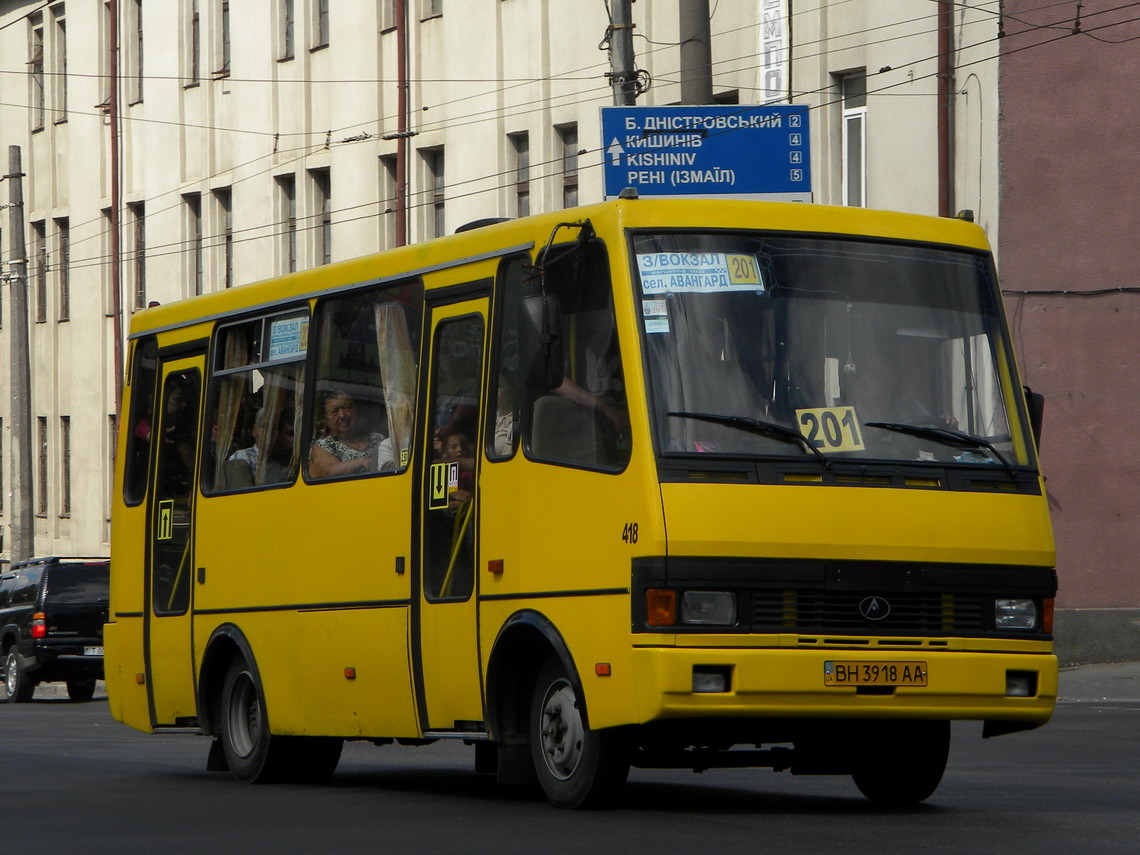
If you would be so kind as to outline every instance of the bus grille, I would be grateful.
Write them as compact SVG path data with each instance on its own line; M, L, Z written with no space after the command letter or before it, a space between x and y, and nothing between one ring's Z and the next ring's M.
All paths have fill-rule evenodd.
M837 634L943 634L982 633L992 628L984 605L993 599L975 595L946 593L894 592L877 598L889 604L889 612L880 620L870 620L860 611L860 605L875 595L871 593L801 589L784 590L753 590L753 631Z

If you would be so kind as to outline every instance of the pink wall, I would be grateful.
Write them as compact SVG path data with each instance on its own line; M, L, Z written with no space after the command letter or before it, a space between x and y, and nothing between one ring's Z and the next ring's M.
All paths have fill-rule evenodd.
M1140 27L1135 8L1109 13L1116 0L1085 0L1081 12L1081 34L1071 35L1077 3L1043 6L1038 0L1005 0L1007 38L1002 41L1000 145L1002 170L999 264L1021 369L1027 383L1047 396L1042 454L1057 540L1060 607L1140 607L1140 91Z

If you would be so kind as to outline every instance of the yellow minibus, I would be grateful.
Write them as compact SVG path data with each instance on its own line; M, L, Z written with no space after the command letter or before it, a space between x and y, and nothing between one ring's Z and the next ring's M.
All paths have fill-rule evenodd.
M1020 383L991 254L981 228L967 221L806 204L632 198L511 221L484 223L451 236L137 312L131 323L114 495L110 618L105 630L105 676L114 718L146 732L183 728L212 737L209 764L247 782L320 779L334 773L344 740L413 744L453 738L473 745L475 768L511 782L534 782L561 808L609 803L633 768L761 767L850 776L869 799L885 803L921 802L936 790L947 762L951 721L978 720L986 737L1040 726L1052 715L1058 681L1051 640L1056 557L1035 445L1041 402Z

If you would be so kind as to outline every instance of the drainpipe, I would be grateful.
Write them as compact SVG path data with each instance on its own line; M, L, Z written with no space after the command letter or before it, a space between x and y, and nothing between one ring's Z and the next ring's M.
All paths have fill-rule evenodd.
M938 215L944 217L954 216L954 201L953 100L953 84L954 68L952 50L953 0L938 0L937 128L938 146Z
M120 188L119 89L119 36L117 0L109 0L109 65L110 89L108 102L110 130L111 211L110 236L112 309L114 348L114 367L115 413L120 414L124 368L122 302L121 296L120 223ZM122 430L122 419L118 417L117 422Z
M404 246L408 243L407 200L408 189L407 172L408 148L408 127L409 123L408 110L407 25L407 0L395 0L398 78L398 120L395 211L396 223L396 246Z

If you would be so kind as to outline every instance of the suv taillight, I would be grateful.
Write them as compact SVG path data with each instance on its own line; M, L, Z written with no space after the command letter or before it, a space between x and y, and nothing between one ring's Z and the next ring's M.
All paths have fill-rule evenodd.
M47 637L46 614L42 613L34 613L31 628L31 635L33 639L41 639Z

